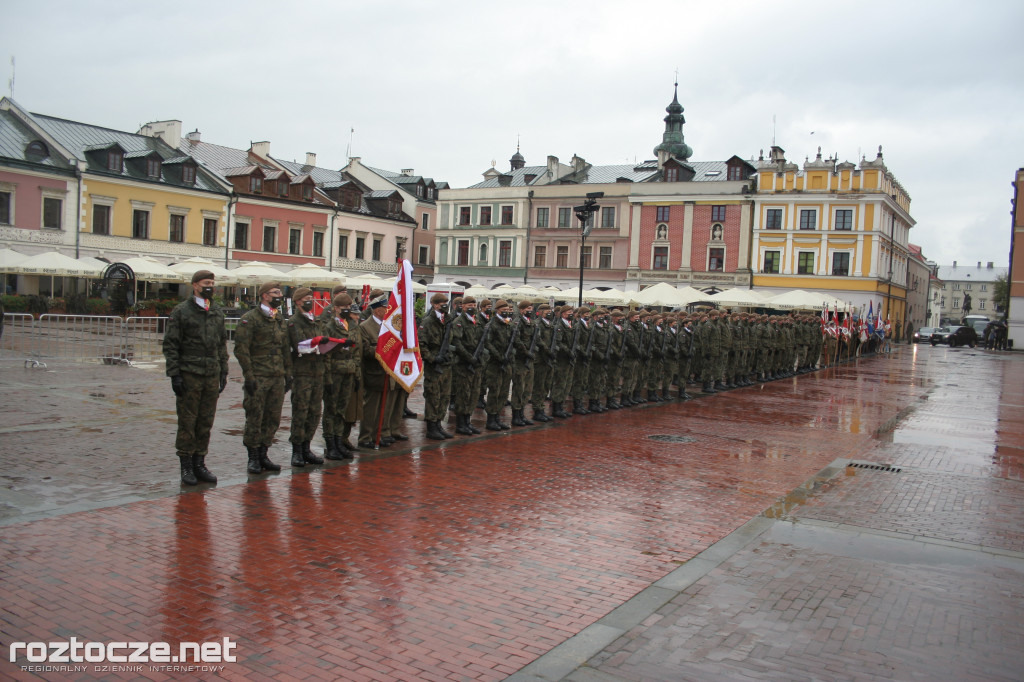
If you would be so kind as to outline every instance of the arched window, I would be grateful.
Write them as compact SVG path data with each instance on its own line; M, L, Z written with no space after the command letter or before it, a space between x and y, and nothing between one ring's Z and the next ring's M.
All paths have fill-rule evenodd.
M487 262L487 243L481 243L479 247L479 262Z
M49 156L49 151L47 146L41 140L34 140L28 144L25 151L26 155L36 156L38 157L45 158Z

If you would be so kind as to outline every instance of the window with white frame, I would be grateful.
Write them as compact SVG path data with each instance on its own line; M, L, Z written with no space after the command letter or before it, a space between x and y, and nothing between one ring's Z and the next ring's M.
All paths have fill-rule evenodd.
M853 227L853 209L837 209L835 212L835 230L851 231Z
M547 228L549 225L549 208L545 207L538 207L536 217L536 226L539 228Z
M779 274L781 265L781 252L777 250L765 250L763 259L762 272L768 274Z
M850 252L834 252L832 262L832 276L849 276L850 272Z
M782 229L782 217L783 211L779 208L771 208L766 210L765 219L765 229Z
M814 252L808 251L803 251L798 253L797 266L797 274L810 275L815 274L814 267L815 256Z
M498 267L510 267L511 265L512 242L508 240L503 240L499 242L499 248Z
M53 196L44 196L42 202L42 227L49 229L62 229L63 199Z
M817 211L814 209L800 209L799 229L804 230L813 230L817 229Z

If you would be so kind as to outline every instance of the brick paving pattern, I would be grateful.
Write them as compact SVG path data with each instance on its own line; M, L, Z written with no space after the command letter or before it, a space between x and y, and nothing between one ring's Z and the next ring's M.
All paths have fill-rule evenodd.
M0 407L10 417L0 428L5 526L0 541L0 580L4 586L0 641L205 641L229 637L237 643L238 662L225 665L227 679L496 680L511 675L762 512L836 458L892 460L905 424L924 418L948 382L956 367L968 383L974 364L1018 391L999 427L1013 446L989 463L977 452L955 473L988 482L996 501L978 502L977 521L960 529L939 524L955 540L1015 549L1021 505L995 483L1016 483L1019 463L1021 360L925 347L810 375L681 403L575 418L558 424L427 445L420 422L408 422L409 445L388 455L364 455L353 464L247 481L240 445L240 388L233 384L223 395L209 461L222 483L198 493L180 494L173 478L173 401L158 368L74 367L45 373L0 366L6 389ZM995 556L981 569L943 559L938 567L837 555L799 554L801 544L876 548L873 538L836 542L858 520L844 515L839 528L825 516L831 505L857 507L856 496L910 496L914 486L885 491L886 480L918 481L918 495L938 469L905 474L940 455L907 443L904 474L866 472L842 478L787 513L816 526L817 538L787 538L743 550L573 675L636 679L902 677L917 660L941 673L943 654L986 664L961 679L1000 679L1020 642L1020 577L1011 557ZM956 410L951 400L947 425L985 418L984 411ZM897 641L894 632L906 633L906 658L876 652ZM3 657L0 677L32 678ZM932 531L923 513L899 532ZM949 609L947 584L958 585L957 608ZM902 517L898 503L885 518L885 529ZM682 436L691 442L651 441L650 435ZM145 670L147 679L171 679L174 675ZM844 498L850 482L866 486ZM885 596L902 585L900 601ZM1009 512L1004 523L988 518ZM918 551L967 551L953 547Z
M783 521L736 553L567 677L572 680L982 680L1021 680L1024 667L1024 485L1024 360L991 354L919 348L911 365L900 364L906 382L926 387L928 393L896 422L885 425L856 459L901 469L897 472L852 467L782 515Z

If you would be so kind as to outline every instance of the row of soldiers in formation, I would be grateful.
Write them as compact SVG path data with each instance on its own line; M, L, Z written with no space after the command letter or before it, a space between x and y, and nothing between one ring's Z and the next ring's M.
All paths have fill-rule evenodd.
M445 294L435 294L419 324L419 348L423 359L426 436L435 440L454 437L442 427L451 408L456 416L456 433L469 435L481 432L470 422L471 415L482 400L489 430L510 429L498 416L510 398L514 426L532 425L524 410L532 405L533 419L540 421L670 399L672 385L677 385L679 399L689 399L685 384L692 378L708 393L808 371L839 356L834 337L822 333L817 316L777 316L711 311L690 314L549 305L462 297L449 302ZM292 295L296 313L287 318L281 311L284 298L279 283L267 283L259 288L257 306L241 317L235 331L234 353L243 374L244 443L250 474L281 470L267 455L280 426L284 397L291 390L291 466L323 463L309 445L321 425L328 460L352 459L356 449L348 439L359 422L358 447L374 448L409 439L401 431L408 395L376 360L376 343L387 308L388 294L375 290L365 311L355 304L347 292L335 289L331 305L315 316L312 290L300 287ZM184 484L217 481L204 463L219 395L229 376L224 312L212 302L214 276L202 270L193 277L193 295L172 310L164 340L166 370L177 398L178 430L175 444ZM544 407L550 398L550 417Z
M820 318L812 315L769 316L750 313L726 313L716 310L694 313L661 313L652 311L563 306L483 299L478 303L473 296L458 297L449 302L445 294L434 294L419 327L419 346L425 369L424 390L427 437L437 439L453 437L441 426L450 407L456 415L455 433L469 435L480 432L469 421L474 408L484 407L489 431L511 428L498 415L510 398L514 426L631 406L651 401L690 398L685 385L692 379L700 383L705 394L805 372L837 358L841 339L821 334ZM525 414L530 405L533 421ZM550 415L544 404L550 399Z

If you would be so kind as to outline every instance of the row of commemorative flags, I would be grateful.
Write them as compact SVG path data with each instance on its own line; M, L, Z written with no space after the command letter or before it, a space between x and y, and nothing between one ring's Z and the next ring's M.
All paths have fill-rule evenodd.
M405 390L411 393L422 378L423 364L418 343L418 334L415 315L412 276L413 267L408 260L402 260L388 301L385 317L381 321L375 356L387 373Z

